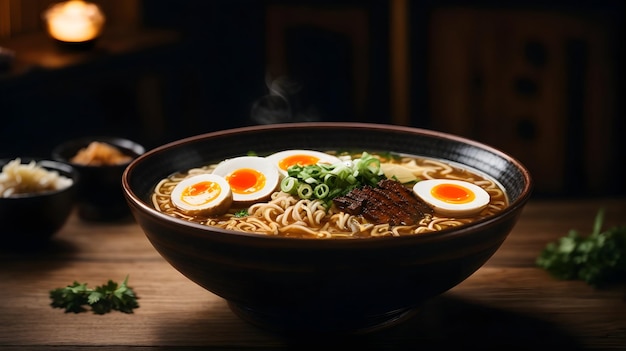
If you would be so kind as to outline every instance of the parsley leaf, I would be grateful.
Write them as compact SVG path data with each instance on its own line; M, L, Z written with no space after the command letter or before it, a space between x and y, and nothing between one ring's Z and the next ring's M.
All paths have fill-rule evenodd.
M246 208L244 209L239 210L233 215L237 218L241 218L245 217L249 215L248 209Z
M128 275L121 285L111 280L104 284L93 289L88 288L86 283L79 283L76 281L66 287L54 289L48 293L52 301L50 305L54 308L64 308L66 313L72 312L77 313L88 311L85 306L90 306L92 311L97 314L104 314L115 310L127 313L133 313L134 309L140 307L137 301L138 297L132 288L127 285L128 281Z
M626 225L614 226L602 232L602 226L604 218L604 210L600 209L596 216L592 233L586 237L581 236L577 230L570 230L568 234L555 242L548 243L536 260L536 265L544 269L557 279L570 280L581 280L592 286L597 287L614 283L626 283Z

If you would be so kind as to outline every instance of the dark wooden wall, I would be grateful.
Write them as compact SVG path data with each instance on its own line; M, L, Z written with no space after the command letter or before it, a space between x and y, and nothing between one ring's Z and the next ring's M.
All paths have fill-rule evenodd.
M151 147L182 137L244 125L305 120L356 121L399 124L441 130L485 142L515 156L528 165L536 179L536 196L583 196L625 194L626 146L621 98L623 93L623 2L615 0L575 2L512 1L505 4L493 1L433 1L423 0L315 1L287 0L180 1L138 0L110 10L110 27L133 27L166 29L180 34L174 45L169 41L149 52L129 50L112 59L101 59L96 66L77 63L83 69L62 69L44 77L44 85L25 79L0 71L0 152L4 158L26 153L46 154L54 144L65 138L85 134L116 134L133 138ZM46 1L24 2L20 17L29 18L29 5L36 16ZM7 34L8 29L0 25L0 46L16 40L22 33ZM42 30L31 20L25 20L20 32Z

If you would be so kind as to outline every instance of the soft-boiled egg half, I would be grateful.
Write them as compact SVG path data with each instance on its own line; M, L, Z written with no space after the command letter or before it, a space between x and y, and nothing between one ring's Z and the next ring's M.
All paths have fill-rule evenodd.
M317 164L334 164L342 161L339 158L323 152L313 150L297 149L292 150L286 150L275 153L265 157L273 163L284 176L287 176L287 172L288 168L294 165L307 166Z
M448 216L453 216L464 217L474 215L483 210L488 204L490 200L489 194L482 188L472 183L459 180L435 179L418 181L413 188L414 193L431 207L437 213Z
M272 162L266 158L254 156L242 156L223 161L217 165L212 174L222 176L229 185L233 195L233 205L246 206L256 202L268 200L279 184L279 175L278 171Z
M233 201L232 193L229 185L223 177L212 174L199 174L185 179L175 186L172 192L171 197L172 203L180 210L189 215L200 215L209 216L222 214L228 210Z

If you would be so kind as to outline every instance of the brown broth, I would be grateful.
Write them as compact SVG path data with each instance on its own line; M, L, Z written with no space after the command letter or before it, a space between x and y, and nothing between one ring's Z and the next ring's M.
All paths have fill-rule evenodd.
M467 181L477 185L486 190L490 196L489 205L476 216L455 218L442 216L437 214L427 215L416 225L404 226L392 226L388 224L376 224L370 223L360 215L350 215L340 211L334 206L328 209L320 205L319 201L303 200L278 191L273 194L272 199L266 202L254 204L248 208L248 215L240 218L237 214L243 208L232 208L226 213L214 218L187 215L173 205L169 196L175 185L187 176L202 173L210 173L216 164L193 169L173 175L163 180L156 186L152 201L157 210L177 218L202 224L231 230L268 235L304 238L359 238L413 235L437 231L470 223L495 214L509 205L506 193L498 183L476 171L445 161L408 155L392 155L381 153L369 153L381 159L381 163L390 163L404 166L414 170L420 179L455 179ZM360 153L356 154L352 157L359 157Z

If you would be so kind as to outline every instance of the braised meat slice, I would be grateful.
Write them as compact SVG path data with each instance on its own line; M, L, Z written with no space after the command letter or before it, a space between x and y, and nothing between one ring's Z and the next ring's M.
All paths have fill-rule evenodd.
M338 197L333 200L335 205L342 211L355 215L362 215L370 221L377 224L388 223L391 225L412 225L418 222L428 213L432 213L432 209L413 195L412 191L399 182L389 179L384 179L379 182L376 187L367 186L360 188L354 189L345 195Z

